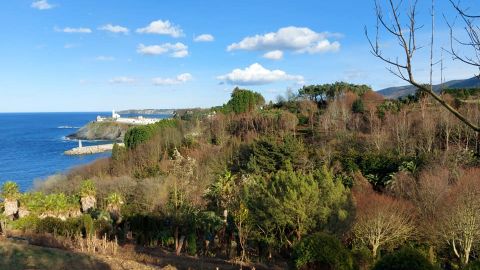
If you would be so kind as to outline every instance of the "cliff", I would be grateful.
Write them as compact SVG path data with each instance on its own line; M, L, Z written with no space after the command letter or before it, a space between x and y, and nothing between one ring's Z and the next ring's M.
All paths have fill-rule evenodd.
M111 122L91 122L86 125L73 134L68 135L67 138L71 139L90 140L102 140L123 141L124 136L129 127L129 125L121 123Z

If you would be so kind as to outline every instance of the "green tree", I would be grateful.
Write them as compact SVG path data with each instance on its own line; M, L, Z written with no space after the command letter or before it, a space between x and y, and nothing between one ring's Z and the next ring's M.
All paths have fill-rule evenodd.
M299 96L303 97L316 102L320 104L324 103L328 100L332 100L342 95L346 92L351 92L361 96L368 91L373 91L370 87L366 85L357 85L344 82L336 82L332 84L315 85L305 86L299 90Z
M113 161L120 161L124 159L126 155L126 151L125 147L118 145L120 144L115 143L113 146L112 153L111 157Z
M288 166L286 171L278 171L269 177L255 176L252 180L253 184L249 185L247 205L252 215L256 217L256 224L261 231L274 233L280 243L285 243L291 247L295 241L298 241L316 225L316 220L318 211L317 207L320 198L318 195L320 192L318 185L312 174L308 174L293 171L292 167Z
M271 136L263 137L253 143L250 148L250 153L247 164L247 171L255 173L270 173L286 169L286 163L290 164L295 169L305 169L308 165L307 152L303 143L301 140L291 135L288 135L282 138L278 138Z
M206 198L210 200L216 209L220 210L220 214L224 215L225 219L228 214L228 211L232 208L235 198L238 194L238 189L235 182L235 176L229 171L225 171L225 173L217 178L209 187L206 192ZM223 211L227 211L224 214Z
M124 137L125 146L130 149L132 149L148 140L152 137L154 133L154 129L153 125L147 125L145 126L139 126L131 128L127 131Z
M128 149L132 149L143 143L147 142L149 140L156 134L167 128L173 128L177 127L178 123L176 119L164 119L156 123L142 126L137 126L129 129L126 133L124 137L124 141L125 145Z
M320 170L315 170L313 173L315 179L318 184L320 192L319 193L318 214L320 229L327 229L330 231L341 231L347 228L346 224L349 219L349 211L351 207L351 201L350 190L345 186L341 180L336 179L333 171L324 165Z
M227 112L232 112L236 114L251 112L257 109L265 104L265 100L261 94L249 90L241 89L237 87L232 91L231 98L225 106L224 104L223 110Z
M182 249L185 238L193 227L194 222L197 214L197 210L188 200L185 193L181 190L175 188L170 194L166 205L164 209L165 215L172 223L175 245L175 250L177 255L179 255Z

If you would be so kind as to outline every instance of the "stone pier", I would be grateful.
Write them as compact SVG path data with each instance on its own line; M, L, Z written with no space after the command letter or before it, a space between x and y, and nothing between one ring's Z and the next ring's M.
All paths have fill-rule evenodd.
M88 146L77 147L70 150L65 151L64 154L67 155L86 155L100 153L111 151L113 148L114 144L104 144L100 145ZM120 146L124 146L123 142L118 144Z

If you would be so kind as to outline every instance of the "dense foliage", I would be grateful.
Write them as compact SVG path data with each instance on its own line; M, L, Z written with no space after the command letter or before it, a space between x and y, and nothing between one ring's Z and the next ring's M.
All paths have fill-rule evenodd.
M437 269L418 251L414 249L410 248L403 248L403 249L387 255L377 262L373 270L433 270Z
M166 128L175 128L177 124L176 120L168 119L163 120L156 123L143 126L137 126L133 128L129 129L125 135L124 141L127 148L134 148L139 145L149 140L156 134L160 132Z
M332 236L321 233L315 233L301 240L294 248L295 267L299 269L326 269L349 270L353 269L353 261L349 251L345 248L339 240Z

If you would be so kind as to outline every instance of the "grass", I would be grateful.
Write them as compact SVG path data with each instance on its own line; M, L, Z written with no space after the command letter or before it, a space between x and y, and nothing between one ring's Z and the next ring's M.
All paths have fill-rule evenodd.
M52 270L57 269L80 270L107 270L111 268L108 265L87 255L64 251L56 249L46 248L23 244L14 243L5 241L0 241L0 269L20 270L29 269L45 269Z

